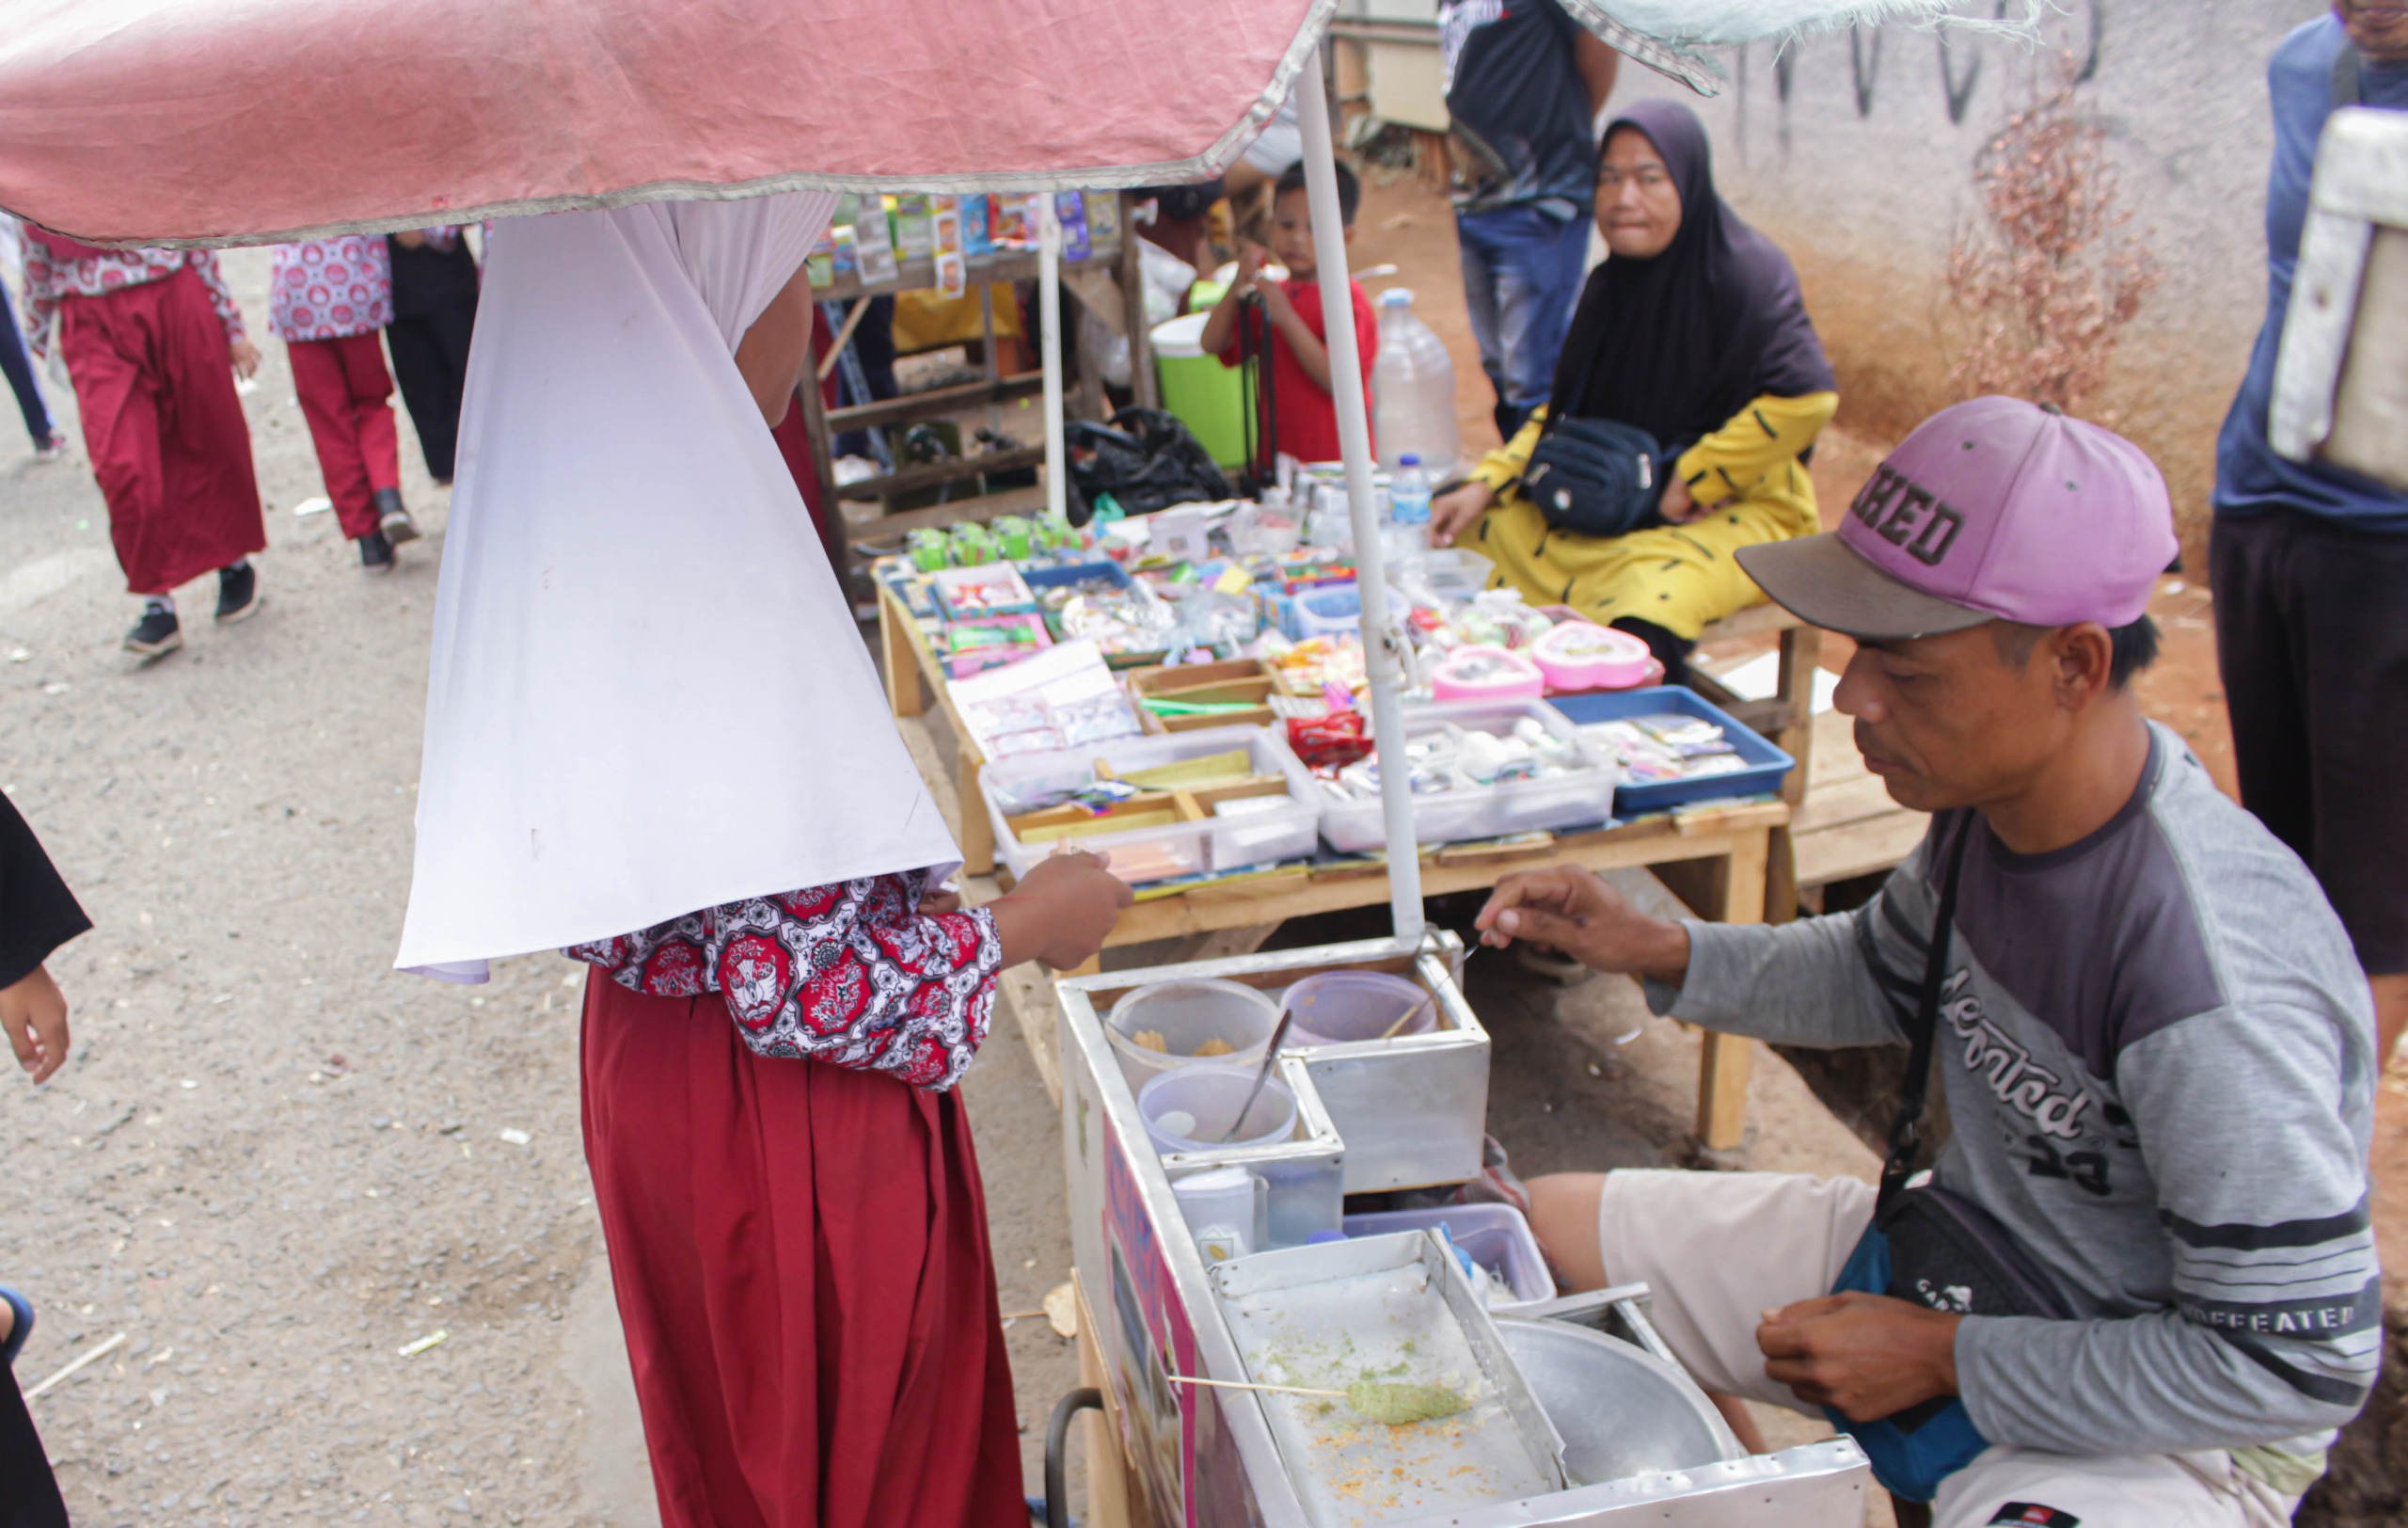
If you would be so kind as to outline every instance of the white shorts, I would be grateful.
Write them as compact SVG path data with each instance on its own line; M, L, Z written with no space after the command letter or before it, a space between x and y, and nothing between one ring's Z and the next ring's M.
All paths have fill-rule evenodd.
M1705 1388L1820 1417L1825 1414L1767 1377L1754 1335L1765 1311L1829 1293L1872 1218L1877 1191L1861 1181L1790 1174L1626 1170L1607 1173L1599 1208L1600 1254L1609 1282L1645 1281L1654 1293L1649 1312L1664 1341ZM2034 1524L2043 1528L2284 1528L2296 1503L2237 1467L2226 1452L2131 1456L2070 1456L1999 1444L1944 1481L1934 1509L1934 1528L1988 1528L1993 1524Z

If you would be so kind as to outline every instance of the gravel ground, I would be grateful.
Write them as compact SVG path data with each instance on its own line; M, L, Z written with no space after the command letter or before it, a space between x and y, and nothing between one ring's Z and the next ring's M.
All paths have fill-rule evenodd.
M578 1136L576 967L548 954L499 963L490 986L448 987L388 969L405 900L428 630L444 507L404 425L404 493L429 533L390 579L370 580L329 515L290 512L322 488L280 344L264 336L265 253L224 257L267 360L247 406L273 546L260 563L267 607L247 624L213 628L214 583L182 591L186 650L141 669L115 645L133 618L87 462L35 465L14 423L0 426L0 782L40 833L98 926L52 963L74 1008L74 1061L51 1086L0 1088L12 1186L0 1199L0 1280L25 1289L41 1317L17 1371L27 1386L115 1332L128 1343L39 1402L36 1412L78 1524L445 1522L648 1523L652 1520ZM1005 1309L1033 1310L1068 1264L1052 1111L1016 1037L979 1068L969 1095L988 1154ZM1047 1408L1075 1374L1066 1347L1037 1321L1014 1325L1033 1458ZM56 379L48 390L72 428L71 396Z

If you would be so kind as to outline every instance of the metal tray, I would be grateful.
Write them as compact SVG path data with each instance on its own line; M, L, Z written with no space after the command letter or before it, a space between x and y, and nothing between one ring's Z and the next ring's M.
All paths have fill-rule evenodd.
M1212 1269L1209 1281L1250 1381L1339 1390L1359 1379L1391 1377L1455 1386L1472 1404L1467 1411L1438 1421L1392 1428L1357 1418L1339 1401L1266 1393L1258 1396L1294 1489L1315 1528L1367 1528L1564 1489L1563 1445L1444 1244L1434 1233L1422 1231L1281 1250L1235 1260Z

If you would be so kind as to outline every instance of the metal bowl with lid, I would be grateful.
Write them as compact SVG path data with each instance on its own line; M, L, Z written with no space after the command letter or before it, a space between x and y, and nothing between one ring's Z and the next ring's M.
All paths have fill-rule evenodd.
M1578 1485L1603 1484L1653 1471L1675 1471L1747 1456L1708 1396L1682 1370L1637 1345L1589 1329L1557 1321L1499 1318L1494 1323L1511 1357L1565 1443L1565 1470Z

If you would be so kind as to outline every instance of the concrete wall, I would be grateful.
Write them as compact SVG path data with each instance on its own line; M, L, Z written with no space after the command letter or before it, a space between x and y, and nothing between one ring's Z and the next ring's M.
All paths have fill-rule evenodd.
M1721 189L1742 215L1782 243L1798 266L1812 310L1841 376L1844 423L1891 437L1948 400L1944 266L1953 234L1974 212L1974 154L2053 65L2054 49L2069 49L2087 75L2081 95L2105 126L2133 229L2156 254L2163 279L2131 330L2100 410L2152 452L2167 474L2179 516L2195 531L2211 487L2213 439L2263 313L2262 193L2271 142L2263 69L2273 46L2291 26L2328 8L2318 0L2060 0L2048 51L1892 27L1814 37L1778 53L1766 44L1732 51L1721 60L1733 78L1722 97L1696 103L1713 131ZM1616 96L1688 95L1685 88L1628 64Z

